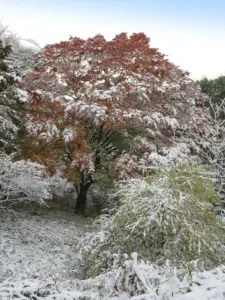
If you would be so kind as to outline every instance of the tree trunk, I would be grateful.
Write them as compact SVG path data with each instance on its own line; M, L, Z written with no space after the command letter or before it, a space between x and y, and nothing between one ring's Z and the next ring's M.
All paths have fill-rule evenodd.
M75 213L85 215L86 206L87 200L87 193L89 188L93 183L94 182L91 175L89 173L84 180L83 178L81 185L80 183L79 187L76 186L77 191L78 193L77 200L75 208Z

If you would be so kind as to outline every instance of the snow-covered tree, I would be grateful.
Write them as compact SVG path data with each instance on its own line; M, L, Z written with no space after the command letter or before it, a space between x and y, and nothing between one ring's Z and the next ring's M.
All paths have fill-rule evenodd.
M17 139L19 130L23 127L25 111L25 103L27 99L27 94L21 87L22 78L25 74L27 69L32 65L34 51L26 49L20 44L19 39L9 32L8 32L6 27L3 27L0 23L0 151L3 152L10 153L17 150L16 139Z
M134 34L129 37L125 33L121 33L111 41L106 41L104 37L100 35L84 40L77 38L72 38L68 41L46 46L37 56L37 64L26 80L30 98L30 111L31 115L28 130L33 136L32 149L30 157L34 160L45 163L52 174L56 168L61 168L77 188L78 193L76 211L83 213L86 205L87 191L94 181L96 173L103 172L108 173L116 179L143 173L148 167L150 163L149 154L160 152L163 147L173 145L174 137L179 130L186 130L191 127L196 133L201 132L204 121L203 110L203 98L197 85L189 78L187 73L182 71L171 63L157 49L149 47L149 39L142 33Z
M26 110L27 92L22 89L22 78L28 69L32 66L34 51L26 48L21 44L18 38L10 32L7 28L0 24L0 156L0 203L1 209L12 208L13 205L26 200L41 203L48 198L51 198L49 182L43 178L44 167L30 162L20 161L13 161L11 157L3 154L19 153L18 138L19 131L24 127Z

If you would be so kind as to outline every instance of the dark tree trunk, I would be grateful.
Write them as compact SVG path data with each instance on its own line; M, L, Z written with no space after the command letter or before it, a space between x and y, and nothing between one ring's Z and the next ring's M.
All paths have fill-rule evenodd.
M85 215L86 206L87 200L87 194L88 190L93 183L94 182L91 175L89 174L85 177L87 178L84 178L79 186L80 187L76 186L77 194L78 192L77 200L75 208L75 213Z

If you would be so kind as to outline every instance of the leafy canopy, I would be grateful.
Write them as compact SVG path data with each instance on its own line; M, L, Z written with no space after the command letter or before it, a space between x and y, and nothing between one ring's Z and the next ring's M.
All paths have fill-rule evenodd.
M121 33L112 40L107 42L101 34L86 40L75 38L56 44L46 46L37 56L36 66L27 78L27 88L30 94L30 110L31 116L28 126L28 131L35 137L31 143L31 157L35 160L47 164L51 173L58 167L64 170L68 177L75 182L81 182L86 174L94 175L98 171L114 171L117 176L125 176L141 173L148 164L148 154L164 145L170 145L174 134L178 128L193 126L198 132L200 128L203 99L199 89L189 78L187 73L183 72L171 63L157 49L149 47L149 40L144 33L133 34L129 38L126 33Z

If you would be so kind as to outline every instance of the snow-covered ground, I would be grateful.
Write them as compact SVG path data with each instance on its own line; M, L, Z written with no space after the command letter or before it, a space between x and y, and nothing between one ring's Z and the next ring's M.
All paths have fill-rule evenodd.
M13 280L20 280L30 278L40 278L45 281L54 274L63 279L70 279L74 277L74 267L71 248L76 238L81 238L85 230L85 220L71 213L56 211L44 212L40 215L23 214L5 217L0 217L0 282L10 277Z
M146 300L150 299L159 300L209 300L213 299L220 300L225 299L225 267L221 267L212 271L197 273L193 273L191 278L186 278L181 282L175 275L168 278L144 264L134 263L128 265L146 287L146 294L132 297L122 291L112 290L116 282L124 270L117 270L113 273L107 275L103 275L96 279L91 279L83 281L77 278L77 271L79 267L73 250L73 246L76 239L81 239L90 224L86 219L76 216L72 213L56 211L46 211L39 215L23 214L17 216L0 216L0 300L7 300L11 299L24 300L80 300L121 299Z

